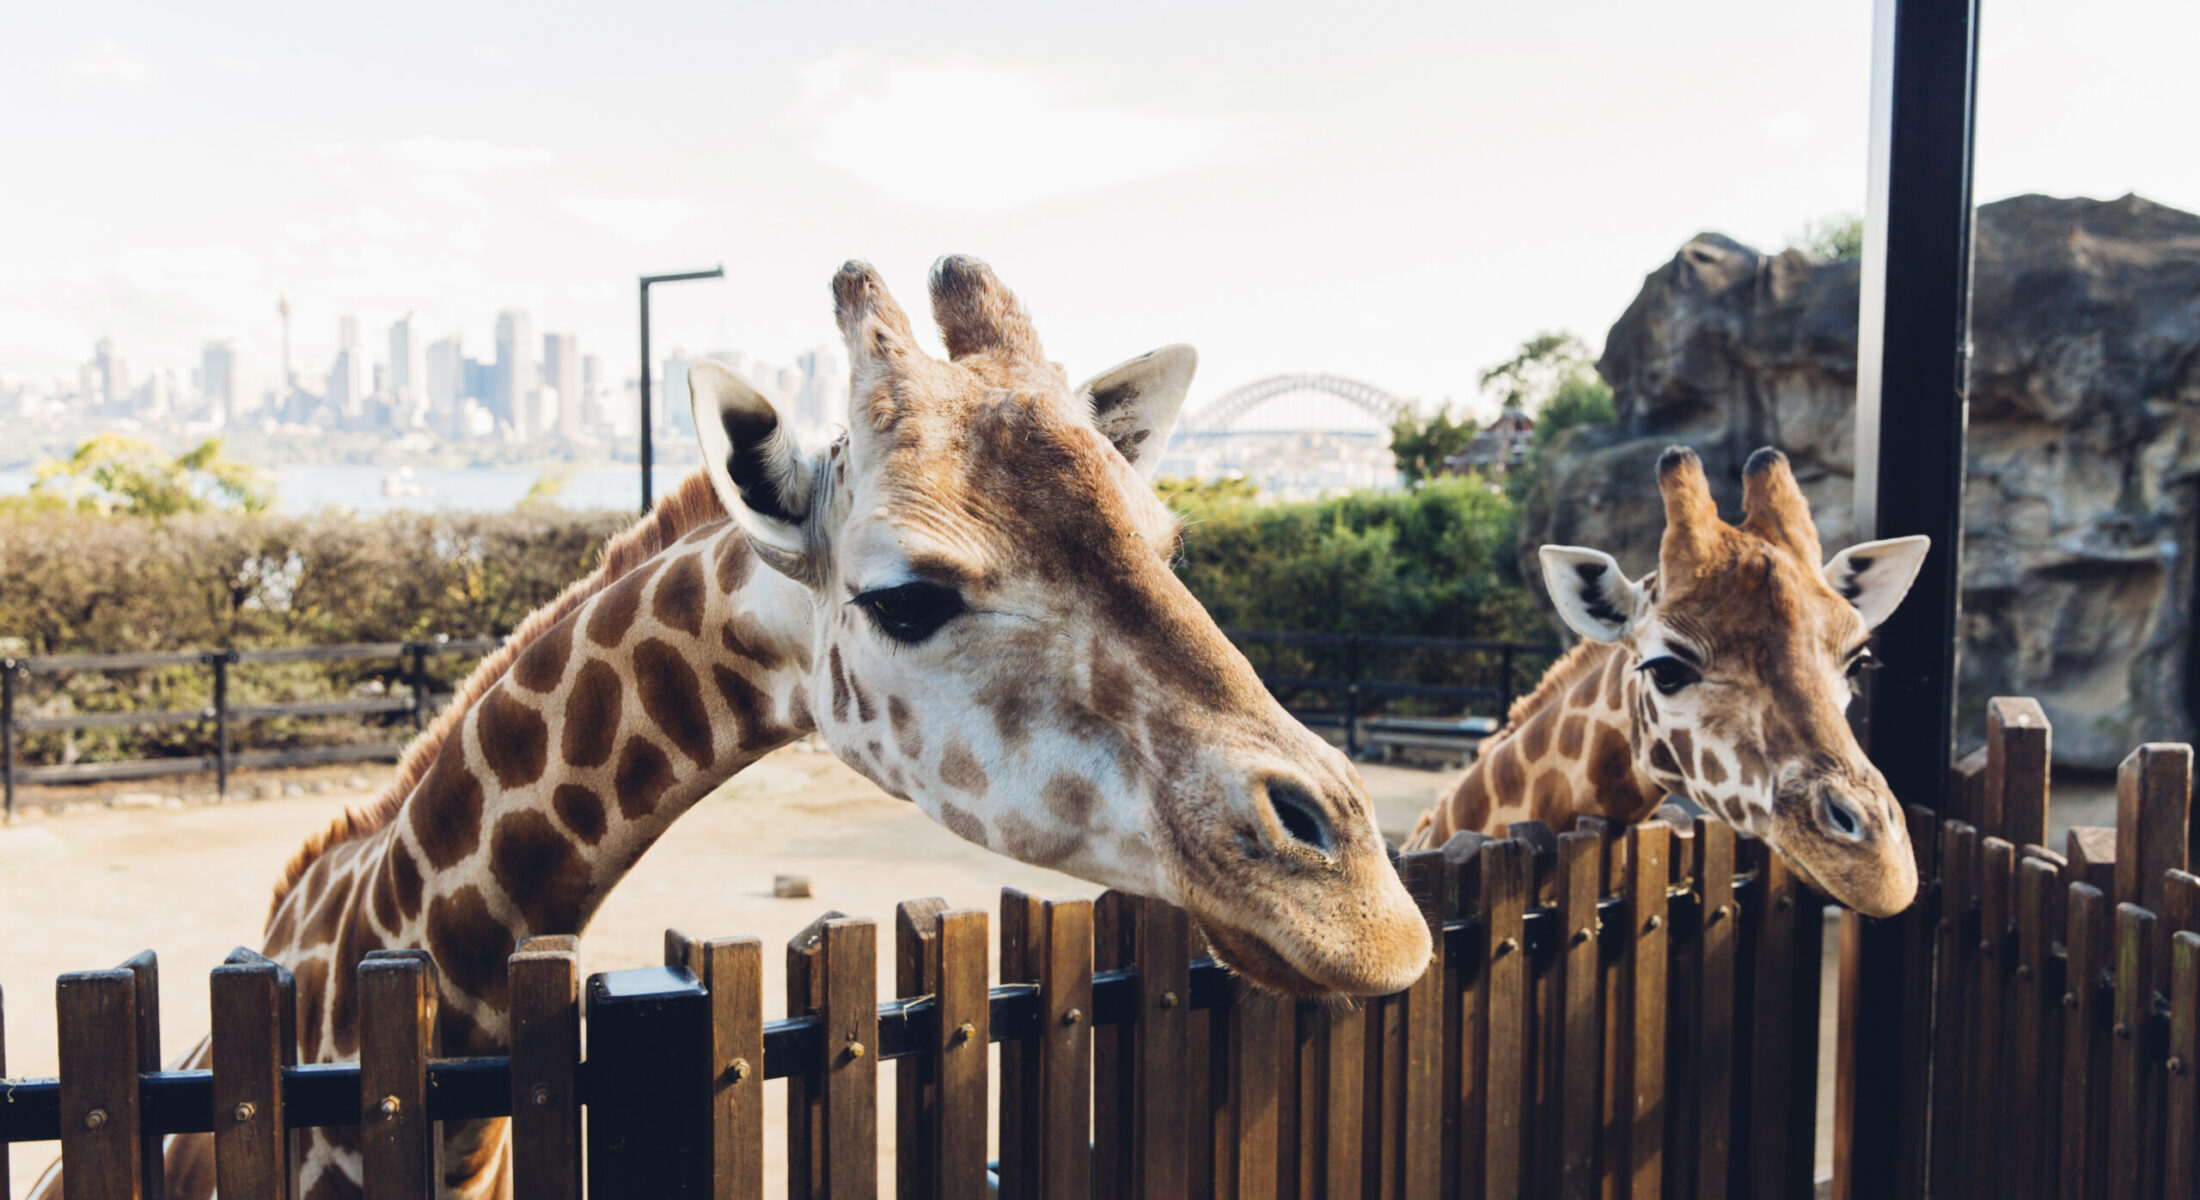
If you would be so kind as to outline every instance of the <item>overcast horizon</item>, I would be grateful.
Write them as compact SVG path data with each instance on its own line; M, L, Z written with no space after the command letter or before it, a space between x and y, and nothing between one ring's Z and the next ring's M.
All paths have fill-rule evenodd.
M0 193L0 376L44 382L74 369L107 334L140 371L167 366L186 381L203 340L234 338L255 375L274 372L278 294L290 296L299 374L317 380L348 314L377 354L386 324L412 310L423 341L461 332L472 355L492 355L495 312L525 307L538 331L574 331L614 381L635 372L634 276L724 263L730 278L657 292L656 347L737 348L780 362L834 337L826 280L844 257L871 259L922 327L925 267L950 250L988 258L1033 310L1049 350L1076 378L1164 342L1192 341L1204 357L1192 404L1274 372L1328 370L1423 400L1473 397L1477 372L1541 329L1570 329L1596 347L1650 272L1701 230L1777 251L1812 221L1863 211L1871 29L1869 3L1711 3L1354 10L1126 5L1061 13L970 3L938 16L903 6L647 6L616 13L510 5L381 5L372 12L91 3L0 16L11 68L0 82L0 158L17 182ZM1986 0L1975 193L1982 202L2024 192L2149 199L2200 211L2200 160L2179 151L2199 110L2200 5Z

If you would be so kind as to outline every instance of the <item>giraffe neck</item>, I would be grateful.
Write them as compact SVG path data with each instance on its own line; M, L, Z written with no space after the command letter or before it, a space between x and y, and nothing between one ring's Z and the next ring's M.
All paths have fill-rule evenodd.
M1408 844L1431 849L1461 830L1502 837L1510 824L1535 820L1563 833L1584 815L1629 823L1648 817L1666 793L1637 767L1636 744L1641 737L1639 691L1642 684L1628 653L1615 645L1583 642L1554 664L1534 693L1515 704L1505 729L1486 743L1465 775L1421 820Z
M745 538L730 522L718 522L695 531L596 594L533 640L452 729L430 769L386 824L368 835L328 846L276 910L266 951L299 977L301 1057L322 1062L356 1053L355 964L375 948L426 948L441 971L443 1053L490 1053L507 1035L506 959L520 936L582 932L604 899L660 835L692 805L757 758L811 728L806 686L814 624L808 591L758 564Z

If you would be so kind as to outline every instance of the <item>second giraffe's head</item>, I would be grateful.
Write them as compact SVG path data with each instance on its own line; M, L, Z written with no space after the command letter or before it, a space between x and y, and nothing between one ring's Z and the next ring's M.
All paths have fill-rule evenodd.
M1253 981L1284 992L1377 994L1399 989L1420 975L1432 951L1426 926L1389 862L1365 788L1342 755L1285 712L1171 569L1178 526L1148 484L1196 366L1192 349L1175 345L1126 362L1075 388L1048 357L1018 299L978 260L949 256L934 266L930 297L947 358L926 354L906 316L869 265L848 263L832 285L853 376L846 435L824 450L803 449L769 401L715 363L689 374L706 469L764 564L806 589L813 634L808 704L820 734L847 763L967 839L1022 860L1185 906L1223 957Z
M1859 544L1825 562L1808 507L1783 454L1768 448L1753 453L1744 469L1743 523L1737 527L1721 521L1695 452L1674 446L1657 463L1667 519L1656 573L1631 583L1608 554L1550 545L1541 551L1545 577L1562 620L1586 638L1621 645L1635 667L1625 694L1637 772L1669 792L1687 797L1735 827L1767 839L1804 876L1837 900L1869 915L1889 915L1909 906L1918 879L1900 805L1855 739L1844 716L1858 674L1871 664L1867 638L1904 597L1929 551L1929 538L1915 536Z

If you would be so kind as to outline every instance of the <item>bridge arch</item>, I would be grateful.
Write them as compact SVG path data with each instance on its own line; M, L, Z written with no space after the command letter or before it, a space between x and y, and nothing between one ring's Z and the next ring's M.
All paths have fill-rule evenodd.
M1181 433L1217 433L1226 430L1269 401L1294 393L1313 392L1338 398L1368 413L1387 426L1411 408L1403 399L1365 382L1337 375L1318 373L1300 373L1272 376L1233 389L1188 415L1178 427Z

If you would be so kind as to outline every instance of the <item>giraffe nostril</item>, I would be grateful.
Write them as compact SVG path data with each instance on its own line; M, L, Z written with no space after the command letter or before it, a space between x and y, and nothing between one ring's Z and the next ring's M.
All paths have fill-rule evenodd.
M1285 780L1270 780L1266 786L1267 796L1273 812L1284 831L1289 837L1325 855L1331 851L1333 838L1316 802L1310 793L1298 785Z

